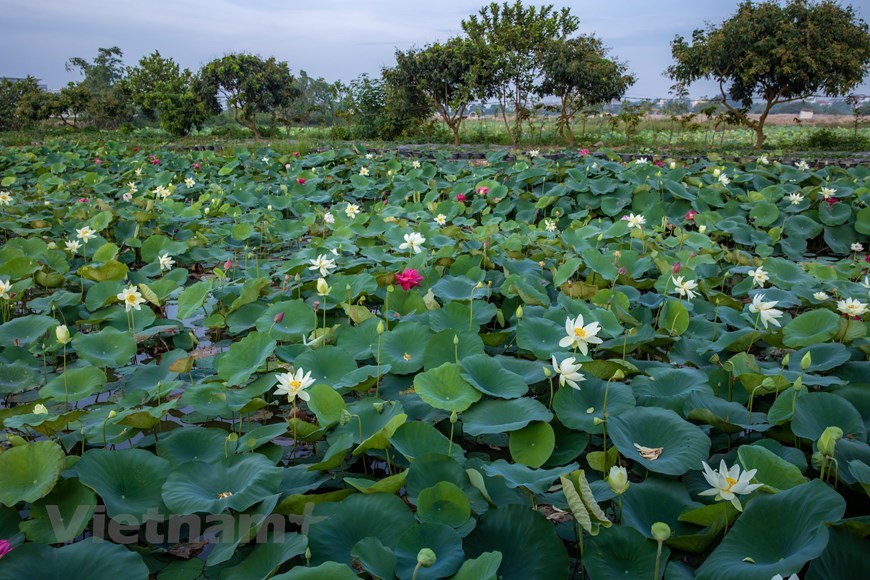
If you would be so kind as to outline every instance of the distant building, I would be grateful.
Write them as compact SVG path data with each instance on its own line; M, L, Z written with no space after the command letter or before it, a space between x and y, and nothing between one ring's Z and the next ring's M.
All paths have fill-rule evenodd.
M10 77L0 76L0 80L3 80L15 82L21 82L27 80L26 77ZM42 79L36 79L38 88L41 90L45 91L49 90L46 84L39 82Z

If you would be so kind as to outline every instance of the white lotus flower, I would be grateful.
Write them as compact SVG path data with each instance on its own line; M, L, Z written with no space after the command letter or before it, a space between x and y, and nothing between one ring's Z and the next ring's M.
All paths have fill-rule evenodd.
M360 172L359 170L359 175L363 176L367 176L369 175L369 171L367 167L361 167Z
M9 281L0 280L0 299L10 300L9 291L12 285Z
M435 221L437 225L442 226L446 225L447 221L446 216L440 213L435 216L434 221Z
M367 153L365 156L366 159L369 160L373 159L374 158L374 154L370 153Z
M544 225L546 230L551 233L555 232L557 230L557 226L556 222L550 219L545 219L544 221Z
M141 310L141 306L145 301L138 289L134 286L131 285L126 288L120 293L116 295L118 300L124 303L126 312L128 312L132 309Z
M737 496L751 493L763 484L750 484L750 482L758 470L754 469L741 473L740 465L736 464L729 470L723 459L718 470L713 470L706 462L702 462L705 478L712 488L699 493L699 495L714 496L716 500L730 501L738 511L742 511L742 506Z
M0 191L0 205L10 205L12 202L12 194L8 191Z
M629 484L627 471L625 467L617 466L614 465L610 468L607 481L612 490L619 495L625 492L628 488L630 484Z
M287 395L288 401L293 402L297 397L303 401L309 401L310 395L304 391L315 382L311 377L311 370L306 373L299 367L294 374L290 373L284 373L277 375L278 385L274 391L275 395Z
M77 240L67 240L65 243L66 250L74 254L80 249L81 245Z
M769 275L760 267L754 270L750 270L748 273L753 279L753 286L758 286L763 288L765 284L769 279Z
M348 203L345 209L345 213L349 219L354 219L354 217L360 213L360 208L357 204Z
M581 367L574 357L565 358L561 363L557 363L556 357L552 356L552 365L554 369L559 376L559 382L560 386L568 385L577 390L581 390L577 383L585 380L584 376L578 372Z
M684 282L683 276L673 277L672 275L672 281L675 286L674 292L687 298L687 300L692 300L698 293L694 291L697 289L697 282L693 280L685 280Z
M565 327L567 336L561 339L559 343L560 347L565 348L570 346L579 349L583 355L588 355L588 344L599 344L604 341L596 336L600 332L601 328L598 322L593 322L584 326L584 320L582 314L579 314L576 319L572 320L569 316L566 320Z
M775 576L771 577L771 580L800 580L800 579L796 573L794 573L786 579L780 574L776 574Z
M35 405L34 406L32 413L37 415L41 415L48 414L48 411L45 405L39 403Z
M761 155L756 160L757 164L766 165L770 164L769 163L768 157L765 155Z
M721 169L717 168L715 168L713 172L714 177L718 178L721 174L722 173Z
M328 276L333 270L337 268L335 261L326 257L326 255L321 254L315 259L309 261L312 265L307 269L314 271L319 271L322 276Z
M858 253L863 251L864 249L863 245L859 242L854 242L856 243L852 243L850 247L852 251Z
M820 192L823 199L827 200L828 199L832 197L836 194L837 190L833 188L822 187Z
M867 305L856 299L850 298L837 301L837 309L842 313L852 317L862 317L867 311Z
M750 313L759 315L760 319L766 330L769 323L777 327L782 326L778 320L783 315L782 311L775 308L777 301L764 301L764 294L758 292L753 298L749 308Z
M631 212L626 219L629 228L634 228L641 229L643 225L645 225L646 221L645 217L640 214L636 215Z
M804 199L803 195L797 192L793 192L788 195L789 202L793 205L797 205L801 203Z
M404 250L409 249L416 254L420 253L422 245L427 239L417 232L413 232L405 235L404 236L405 243L400 244L399 249Z
M722 173L718 178L719 183L724 186L726 186L731 183L729 182L731 181L725 173Z
M133 193L129 191L122 193L122 200L126 202L132 201Z
M175 263L174 258L173 260L167 252L163 254L158 256L159 264L161 271L171 269Z
M412 162L412 168L417 169L418 169L421 167L421 163L417 160L416 160Z
M326 224L332 224L335 222L335 218L333 214L330 212L326 212L323 219Z
M798 170L803 171L808 171L810 168L808 164L805 160L800 160L795 166Z
M84 226L84 227L76 229L77 237L82 240L82 242L86 244L89 240L96 237L96 232L92 228L88 226Z
M189 177L184 180L186 187L190 188L194 187L196 183L194 179L190 177Z
M138 189L135 183L131 181L127 183L127 185L128 189L131 194L134 194L138 192Z
M829 297L828 293L823 292L819 291L821 292L816 292L812 295L816 300L821 301L827 300Z
M528 155L530 158L534 158L538 156L539 154L539 150L535 149L528 151Z

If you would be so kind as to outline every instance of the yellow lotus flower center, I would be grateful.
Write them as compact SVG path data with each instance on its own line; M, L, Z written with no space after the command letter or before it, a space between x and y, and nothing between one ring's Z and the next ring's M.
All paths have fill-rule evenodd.
M728 484L726 491L730 491L734 485L738 482L738 480L730 477L727 477L726 475L725 479Z
M408 354L410 353L405 353L403 356L404 360L409 361L412 359L412 355Z
M126 302L133 304L135 304L137 300L136 301L136 296L133 294L128 294L126 298Z
M297 380L294 380L290 381L290 386L295 389L299 389L301 386L301 382Z
M217 494L218 499L225 499L232 496L234 494L230 491L225 491Z
M583 327L577 326L579 327L575 327L574 332L575 336L580 337L578 338L584 339L587 337L587 333Z

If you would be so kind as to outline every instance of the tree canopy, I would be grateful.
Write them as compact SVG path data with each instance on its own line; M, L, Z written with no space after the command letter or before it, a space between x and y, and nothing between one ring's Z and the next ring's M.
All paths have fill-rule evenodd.
M729 110L734 118L756 132L756 147L760 148L764 141L764 125L771 108L776 104L805 98L813 94L843 95L862 81L870 65L870 36L867 24L858 17L851 6L841 6L833 0L823 0L817 3L809 0L793 0L784 5L772 0L758 3L748 0L741 3L735 15L718 26L711 25L705 30L694 30L690 44L680 35L671 44L674 62L667 72L676 83L675 88L681 92L698 79L711 79L718 82L723 106ZM758 119L750 118L747 113L754 96L760 96L767 104Z

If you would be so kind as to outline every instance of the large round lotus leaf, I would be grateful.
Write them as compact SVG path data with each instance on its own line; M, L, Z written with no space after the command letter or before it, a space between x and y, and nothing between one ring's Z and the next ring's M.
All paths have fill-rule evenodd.
M424 368L429 370L448 362L454 363L457 359L461 362L472 356L484 354L484 344L477 332L446 330L440 332L429 338L424 357ZM453 344L458 337L458 344Z
M600 534L589 538L587 550L583 558L583 564L592 579L623 578L654 578L657 549L657 544L633 528L620 526L601 529ZM670 550L663 548L661 562L667 562ZM661 566L660 574L665 567Z
M296 566L286 573L272 576L272 580L321 580L325 579L334 580L358 580L359 576L347 565L334 562L326 562L320 565L312 567L300 566Z
M8 347L11 346L21 346L26 347L30 345L51 328L57 325L57 320L48 316L30 314L25 316L18 317L0 325L0 346Z
M423 522L442 524L456 528L467 522L471 512L470 503L462 490L454 484L448 481L442 481L431 487L422 490L417 497L417 517Z
M282 480L282 469L276 466L262 454L254 454L231 457L229 462L206 463L202 461L189 462L175 468L167 478L162 488L162 498L168 508L177 514L187 514L199 512L219 514L228 508L237 511L242 511L261 501L265 498L277 492Z
M645 536L651 537L651 524L661 521L671 526L672 535L679 536L694 534L700 531L700 527L679 521L680 514L688 510L704 507L700 503L692 501L686 487L679 482L651 477L640 483L631 483L627 492L622 495L622 523L633 528Z
M798 372L801 370L801 362L808 352L811 359L810 365L807 369L807 372L812 373L830 370L848 362L852 355L842 343L834 343L824 343L811 345L797 351L790 356L789 369Z
M476 436L486 434L495 434L515 431L524 427L533 421L549 422L552 418L552 413L541 403L534 399L523 398L508 400L484 400L474 406L462 415L462 420L464 432L469 435Z
M756 444L757 445L743 445L738 450L738 457L745 470L756 470L755 481L762 482L768 487L778 490L785 490L804 483L808 480L802 475L800 469L766 448Z
M300 342L302 337L308 335L315 327L315 313L311 307L302 300L292 300L274 303L265 310L256 321L256 327L259 332L266 333L279 340L294 342ZM280 313L284 318L276 324L275 319Z
M507 487L516 488L523 487L535 493L544 494L560 476L575 470L579 467L576 463L552 469L534 469L518 464L511 464L502 459L483 466L483 471L491 477L502 477Z
M555 447L555 433L549 423L542 421L533 421L521 429L510 433L509 442L509 448L511 456L517 463L534 468L539 468L549 459Z
M598 434L602 433L604 426L595 424L594 418L602 418L604 408L605 392L607 396L607 416L612 418L621 414L626 411L635 407L635 399L631 388L621 383L610 383L609 388L606 382L593 378L589 378L580 384L580 390L567 387L560 388L554 397L553 408L556 415L565 426L574 429L578 429L588 433Z
M239 564L220 570L220 580L249 580L255 578L269 578L272 572L290 559L303 554L307 547L307 537L297 533L283 533L276 534L267 541L257 543Z
M0 503L12 507L21 501L32 502L44 497L53 489L64 466L65 454L59 445L51 441L40 441L32 444L15 446L0 454Z
M709 458L711 442L708 436L698 427L682 419L674 411L658 408L636 407L610 419L607 421L608 433L621 454L627 458L638 462L651 471L668 475L681 475L690 470L701 469L701 463ZM653 449L661 448L661 452L656 459L648 459L643 457L635 445Z
M867 556L870 552L870 540L836 527L829 529L830 539L826 548L820 557L812 561L805 576L805 580L831 580L837 578L852 578L857 570L867 569Z
M452 301L447 303L443 308L435 310L430 314L429 323L433 332L465 328L465 329L477 331L481 325L487 324L496 314L497 306L486 301L476 300L473 304L473 311L469 311L469 302Z
M377 537L368 537L359 541L352 550L352 556L355 562L359 564L363 568L377 578L395 578L396 558L395 553L390 549L384 546Z
M428 328L420 324L409 322L399 324L381 335L380 356L380 364L391 364L391 372L397 374L408 374L422 369L427 345L431 335ZM373 345L373 353L377 356L377 347Z
M19 361L9 364L5 364L2 373L0 373L0 395L14 394L19 393L37 386L40 382L38 375L34 370Z
M487 552L474 559L469 559L464 562L457 573L452 580L496 580L498 568L500 567L502 559L502 554L496 551L494 552Z
M107 514L112 518L123 516L127 519L133 518L138 524L162 513L164 508L160 493L160 489L167 477L170 467L169 462L143 449L131 449L119 451L112 451L104 449L94 449L85 452L75 468L81 482L95 491L101 498L106 507Z
M28 543L17 547L2 557L0 568L0 580L11 580L61 578L65 580L87 580L116 578L143 579L149 578L149 571L141 556L123 546L108 541L102 542L90 538L79 542L58 548L38 543Z
M96 503L96 497L92 490L84 486L75 478L60 480L48 495L31 505L28 519L22 522L20 527L29 541L49 544L64 543L71 541L79 535L90 524Z
M480 354L467 357L461 360L462 371L461 376L483 393L495 397L509 399L520 397L528 391L528 386L523 378L516 374L505 369L493 358L484 354Z
M265 311L267 306L260 302L246 303L231 313L226 318L226 324L228 332L233 335L242 333L254 327ZM264 332L268 337L273 338L268 332Z
M219 376L226 381L229 386L243 385L249 379L273 352L277 344L267 333L251 332L241 340L232 344L227 352L222 355L217 361L217 371Z
M631 389L637 399L638 405L665 408L673 410L679 414L683 412L685 401L694 394L713 394L712 390L707 382L707 376L704 371L683 368L678 369L666 368L649 370L649 376L639 376L633 379ZM610 407L610 401L608 397L608 412Z
M414 389L421 399L434 408L450 412L463 412L472 404L481 398L482 394L461 377L458 365L451 363L446 363L438 367L416 375L414 379Z
M104 367L115 368L123 366L137 353L136 341L130 333L111 327L107 327L96 333L76 333L71 343L79 357L89 362L96 367Z
M711 425L726 433L737 433L745 429L764 431L770 427L767 415L763 413L754 412L750 415L749 411L742 405L734 401L730 401L709 394L696 392L689 396L684 405L684 410L688 419L698 422Z
M799 348L828 341L836 335L840 325L840 316L829 310L817 309L799 315L784 326L783 333L783 343L790 348Z
M450 446L450 440L433 426L429 423L421 421L409 421L399 427L390 439L394 448L411 461L418 457L432 453L440 453L446 455ZM451 454L455 459L462 459L462 449L459 445L452 445Z
M697 571L697 578L724 580L768 580L776 574L786 575L798 572L806 562L820 556L829 542L829 530L826 523L839 520L845 512L846 503L842 496L818 479L773 495L759 495L747 504L742 514L720 544Z
M397 563L396 568L396 573L399 578L409 578L413 576L419 580L446 578L457 572L464 560L464 555L461 538L455 530L448 526L435 523L421 523L410 528L404 532L399 540L396 550ZM418 553L422 548L427 548L435 552L436 560L433 566L416 569Z
M72 368L55 377L39 390L40 397L53 399L57 401L77 401L102 391L106 383L107 378L105 373L100 369L92 366Z
M214 463L224 460L233 454L237 444L227 439L228 432L218 429L210 429L192 426L176 429L165 435L161 435L156 446L156 454L176 465L191 461L200 461L208 463Z
M317 349L305 352L299 355L294 362L294 366L311 372L311 378L320 383L330 385L334 388L354 387L356 384L346 384L345 378L349 376L357 370L357 365L351 354L340 348L332 346L323 346Z
M408 476L405 483L409 500L413 503L417 504L419 495L424 490L444 481L448 481L463 487L468 479L467 475L462 466L453 459L447 456L445 450L444 454L433 453L421 456L414 460L411 464Z
M843 398L834 394L821 392L817 393L810 392L798 398L795 407L795 414L791 424L791 428L794 434L800 437L816 441L828 426L836 426L842 429L845 437L863 442L867 439L866 429L861 415L850 402Z
M541 514L529 506L515 505L508 505L487 511L481 516L476 527L466 538L464 543L466 555L471 559L488 552L497 551L502 553L502 560L497 577L506 580L546 580L568 577L569 563L568 554L550 522Z
M311 563L315 565L328 561L333 561L353 566L351 550L362 538L377 537L386 547L395 548L403 532L415 523L414 517L407 505L398 496L386 494L354 494L337 503L320 503L313 509L309 531L309 546L312 555Z
M560 340L565 337L565 326L544 318L526 317L518 322L517 339L517 345L521 348L531 352L540 360L549 360L554 352L564 351L565 349L559 346Z

